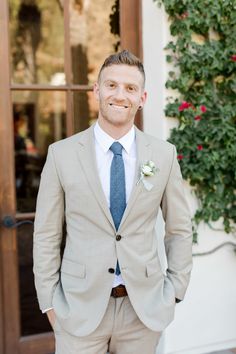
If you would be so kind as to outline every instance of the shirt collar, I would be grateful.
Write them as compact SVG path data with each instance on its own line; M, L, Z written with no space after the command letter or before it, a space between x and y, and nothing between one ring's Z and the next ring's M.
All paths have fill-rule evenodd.
M104 152L105 154L113 143L113 142L118 141L123 147L128 154L130 153L131 147L135 139L135 130L133 125L131 129L130 129L128 133L118 140L116 140L109 135L99 126L98 122L97 121L94 127L94 132L95 138L98 143Z

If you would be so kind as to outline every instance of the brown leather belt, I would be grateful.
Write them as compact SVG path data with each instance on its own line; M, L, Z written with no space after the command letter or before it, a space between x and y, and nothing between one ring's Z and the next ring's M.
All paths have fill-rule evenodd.
M128 294L124 285L119 285L116 287L112 288L111 295L111 296L116 298L121 297L127 296Z

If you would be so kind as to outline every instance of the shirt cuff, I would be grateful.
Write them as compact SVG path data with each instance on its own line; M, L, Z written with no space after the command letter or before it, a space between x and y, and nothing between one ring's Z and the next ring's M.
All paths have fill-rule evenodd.
M52 308L53 307L42 310L42 313L46 313L48 311L54 309Z

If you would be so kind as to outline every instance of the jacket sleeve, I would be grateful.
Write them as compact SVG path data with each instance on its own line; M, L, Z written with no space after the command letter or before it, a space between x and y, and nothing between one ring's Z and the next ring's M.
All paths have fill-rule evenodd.
M64 193L57 171L53 153L53 146L50 146L48 152L47 158L42 172L39 190L37 200L34 228L33 254L34 264L33 269L35 277L35 283L39 304L41 310L52 307L52 300L54 291L59 280L59 272L61 261L60 252L60 248L62 240L62 233L64 218Z
M164 221L165 219L165 236L164 240L168 266L167 272L167 276L171 281L175 289L175 295L178 300L183 300L187 287L189 283L192 266L192 227L190 214L184 194L183 182L179 164L176 157L176 150L173 146L173 153L172 164L167 184L163 196L161 205Z

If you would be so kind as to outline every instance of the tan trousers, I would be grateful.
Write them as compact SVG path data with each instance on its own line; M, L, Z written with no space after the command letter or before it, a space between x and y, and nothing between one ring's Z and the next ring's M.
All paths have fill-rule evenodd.
M87 336L81 337L72 336L63 330L57 321L56 321L54 329L56 344L56 354L105 354L109 351L110 354L156 354L156 349L162 332L156 332L149 329L139 320L129 300L128 296L125 297L117 298L111 297L105 314L100 324L94 332Z

